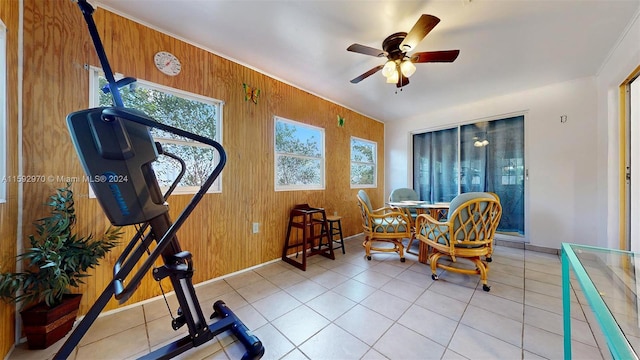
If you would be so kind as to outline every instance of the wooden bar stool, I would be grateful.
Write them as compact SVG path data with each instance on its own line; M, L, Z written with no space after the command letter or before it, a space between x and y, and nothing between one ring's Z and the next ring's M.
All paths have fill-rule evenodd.
M306 204L295 205L290 212L289 222L285 242L282 253L282 260L306 272L307 257L314 255L319 254L333 260L335 259L332 243L325 210L321 208L313 208ZM297 241L291 242L291 229L300 229L302 232L302 237ZM288 256L291 248L296 248L296 258L300 252L303 260L299 262ZM326 244L322 242L326 238ZM317 240L317 248L314 247ZM321 229L316 230L317 226ZM302 247L301 251L298 248Z
M341 244L333 249L336 250L341 248L344 255L345 253L344 240L343 238L341 224L341 216L327 216L326 220L329 224L330 239L335 243ZM336 239L335 236L339 236L339 239Z

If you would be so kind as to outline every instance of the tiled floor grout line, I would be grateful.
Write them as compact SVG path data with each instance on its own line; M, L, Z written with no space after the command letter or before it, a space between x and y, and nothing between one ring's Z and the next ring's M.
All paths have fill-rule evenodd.
M454 352L458 355L463 356L452 350L449 348L456 332L461 324L467 326L464 324L462 324L462 320L466 312L470 305L471 300L475 294L481 281L478 281L475 286L473 290L474 291L468 301L466 301L464 309L461 313L460 317L456 321L456 325L446 345L443 345L444 349L440 359L442 359L448 351ZM422 291L421 295L416 298L411 304L412 305L421 306L415 302L426 292L430 290L429 289L435 282L440 280L435 280L431 279L431 284L426 288ZM440 276L446 270L440 269L436 269L439 271L438 275ZM398 324L404 327L404 325L398 323L398 320L403 316L401 315L393 324ZM448 296L448 295L439 293L438 291L432 290L434 292L443 296ZM378 339L376 343L382 339L384 335L384 332ZM403 314L407 312L411 307L409 305ZM479 332L483 332L482 330L473 328ZM403 271L413 271L408 268ZM426 264L424 265L430 268L430 265ZM488 336L494 337L493 336L485 333ZM372 350L375 344L375 343L371 347ZM427 279L431 276L427 275ZM429 308L425 310L431 311ZM445 317L452 320L452 319L446 316ZM414 331L413 329L409 329L410 331ZM392 327L390 326L387 331ZM379 289L383 291L385 290ZM422 336L422 334L418 334ZM430 339L431 341L435 341Z
M339 318L353 308L358 305L362 306L372 311L376 311L374 309L370 309L365 305L361 304L367 297L357 302L354 301L355 305L333 320L330 320L323 315L318 313L321 317L322 316L330 322L327 325L320 329L315 333L299 345L294 344L294 348L282 357L285 357L296 349L304 354L304 353L300 347L316 335L327 327L332 324L336 326L346 332L350 333L349 330L342 327L338 324L336 322ZM393 321L391 325L382 333L374 343L370 345L363 340L352 334L356 338L361 341L368 346L369 350L368 351L372 350L377 352L374 347L395 324L403 325L398 323L398 321L411 307L411 305L414 305L418 298L428 290L429 286L423 290L421 294L412 302L403 313L398 316L398 319L394 320L388 317L386 318ZM328 292L333 291L333 289L328 289L321 294L320 294L304 303L299 306L308 306L305 304L316 298ZM401 274L407 271L410 271L409 267L405 267L403 271L397 274L394 278L397 278ZM346 281L350 280L359 281L354 279L356 275L348 277ZM382 287L375 289L377 290L389 293L381 288L385 285L380 286ZM280 330L276 328L284 337L288 339ZM324 267L328 271L334 271ZM309 278L305 278L311 281L315 281ZM311 309L317 313L315 309L311 308ZM286 292L285 288L280 290L282 290ZM269 323L276 320L269 321ZM284 314L280 316L287 315ZM269 280L265 278L267 281ZM316 282L318 284L324 286L322 285ZM337 294L341 296L343 295ZM348 299L352 301L352 299ZM380 315L384 316L383 314ZM446 353L446 346L445 351Z
M527 271L540 271L536 270L527 269L527 257L525 252L523 261L524 263L523 290L524 288L523 297L523 341L524 339L524 329L525 325L536 328L540 330L554 334L556 334L550 331L531 324L527 324L524 320L524 316L527 304L526 303L526 298L527 290L526 285L527 275ZM602 351L598 343L592 326L589 321L583 321L588 325L597 349L602 358L604 358ZM578 298L573 284L570 284L571 294L576 297L577 301L573 306L579 305L582 313L585 319L586 320L587 318L579 298ZM525 350L539 356L544 357L542 355L530 350L526 350L524 347L524 340L523 343L523 357ZM532 305L528 305L538 309L556 314L558 314L547 310L547 309ZM593 347L592 345L576 339L572 340L583 344L587 346ZM551 296L547 294L542 293L532 290L531 292L539 293L539 294ZM578 321L582 321L582 320L571 317L572 320ZM558 256L558 261L562 261L561 260ZM551 285L556 285L549 283L545 283ZM559 314L560 316L564 316L564 314ZM549 275L557 275L553 274L549 273ZM561 297L560 301L564 301ZM530 279L536 281L536 280Z
M334 322L330 320L327 325L319 329L308 338L298 345L297 345L283 333L280 329L275 326L271 325L272 327L293 345L293 349L286 353L282 358L286 357L293 352L297 350L304 354L304 353L300 348L304 343L312 338L323 330L328 326ZM280 318L287 315L288 313L297 309L303 306L309 307L305 304L307 303L331 290L331 289L324 288L327 290L322 293L310 299L305 302L303 302L296 298L300 303L299 305L285 313L271 320L267 320L267 323L270 324ZM291 296L293 296L284 289L270 281L267 278L260 274L259 275L265 280L279 289L279 291L283 291ZM299 282L308 281L312 281L317 284L323 287L324 286L314 281L310 278L303 275L302 276L306 279ZM253 305L253 302L250 302L241 295L239 294L251 307L260 313ZM323 315L318 313L315 309L308 307L313 311L324 317L326 319ZM234 287L234 291L238 292L237 291ZM328 268L327 271L331 271ZM260 299L254 300L259 301Z
M508 252L503 253L504 257L503 262L497 261L492 263L496 268L507 266L507 270L514 266L516 261L522 262L522 295L519 302L513 295L517 294L510 291L496 295L490 294L499 298L503 300L518 303L522 306L522 312L520 317L516 311L509 314L499 312L494 309L485 308L485 305L479 306L481 304L476 301L485 301L482 297L484 292L479 289L480 281L475 282L475 286L471 288L472 282L466 282L449 281L450 285L456 285L471 289L473 290L461 309L460 315L457 320L433 309L425 308L423 303L418 301L429 291L443 297L453 299L455 298L447 294L452 292L451 288L438 286L434 289L433 285L439 282L430 279L430 268L424 271L417 266L418 262L411 259L413 263L409 265L402 265L391 262L396 260L388 256L381 257L379 261L374 259L375 263L369 263L364 266L360 265L350 252L355 253L359 247L355 245L347 247L347 256L341 255L341 262L335 266L347 265L363 268L356 273L347 267L338 271L333 270L330 266L335 263L326 262L321 259L314 259L309 264L313 270L307 274L301 275L302 279L293 284L289 284L284 287L277 285L273 275L283 273L288 269L281 270L277 267L273 268L273 271L261 273L255 269L246 272L258 275L261 282L266 280L266 282L274 287L273 293L282 292L290 296L300 304L271 320L260 312L260 304L257 308L255 303L271 295L264 295L263 291L250 293L248 292L239 292L238 290L252 285L254 282L248 283L243 285L240 281L246 281L237 277L235 283L232 278L220 280L230 288L222 294L214 295L215 298L233 294L244 301L245 305L237 308L240 309L247 305L251 307L249 311L256 312L265 321L263 325L258 326L254 331L264 327L268 325L283 338L292 345L292 348L284 354L278 355L280 359L287 358L297 358L300 356L307 358L313 358L312 354L306 353L302 350L303 346L317 335L333 325L357 339L367 346L367 350L361 357L371 357L374 353L386 357L379 349L383 350L383 339L391 335L391 329L397 327L403 327L404 329L428 339L443 347L441 359L448 353L462 357L471 357L471 353L467 352L465 356L457 352L450 348L451 345L460 344L459 339L454 343L455 336L461 328L461 324L465 326L492 338L496 339L513 346L517 339L512 336L506 338L498 333L494 333L489 329L483 327L481 323L477 323L477 319L470 318L464 321L468 324L462 323L466 313L472 310L471 305L481 308L486 311L500 315L508 319L516 320L518 317L521 321L520 346L520 356L522 360L529 356L533 355L544 357L545 351L543 348L538 348L534 343L530 343L531 350L525 349L525 339L531 339L531 334L525 336L525 327L529 327L557 336L557 330L554 326L547 330L538 326L544 324L538 321L533 322L538 325L525 324L527 304L527 293L534 297L530 299L531 303L528 307L543 311L554 315L553 319L557 318L557 307L553 306L549 311L546 307L546 300L536 294L539 294L557 299L554 295L553 289L545 292L545 288L541 284L557 286L554 282L541 281L540 269L546 265L546 257L539 257L538 255L528 254L526 250L522 250L521 256L520 254ZM422 333L417 330L412 326L404 325L400 321L413 307L418 307L421 311L426 310L440 315L450 320L455 321L455 328L452 323L449 325L453 330L445 345ZM327 321L325 325L315 331L298 344L293 342L297 340L289 339L286 334L291 333L273 324L282 317L301 307L304 306L312 311ZM361 306L368 310L377 314L391 321L389 326L379 335L373 341L374 338L363 333L364 337L360 337L347 328L343 327L338 324L339 319L357 306ZM343 296L354 304L340 314L331 319L317 309L323 309L316 307L317 303L308 305L314 300L330 292ZM398 298L405 301L409 305L394 318L389 317L384 312L380 311L380 306L373 302L369 302L370 307L363 304L370 296L378 291ZM362 298L357 295L358 300L354 297L345 296L336 290L338 286L349 281L355 281L373 288L372 292ZM290 293L287 289L304 282L310 282L322 287L324 290L312 298L303 301L293 294L297 292ZM227 336L222 334L215 337L216 341L221 348L214 353L205 356L210 357L231 359L237 349L231 344L235 342L221 336ZM584 307L581 300L578 296L575 284L571 283L572 294L576 297L577 302L572 303L572 306L579 306L584 320L574 319L578 321L584 321L588 324L591 335L593 338L599 355L604 359L603 350L594 331L594 326L589 321ZM153 340L151 332L150 323L155 320L148 320L151 315L150 310L155 312L156 306L150 307L140 304L142 313L142 318L144 322L147 347L147 351L151 351L152 347L151 344ZM364 282L365 278L355 279L361 274L368 272L373 272L373 277L377 273L386 274L384 270L394 274L388 281L381 285L373 286L371 281ZM398 290L398 285L386 286L394 281L403 281L418 287L415 289L407 289L405 294L409 294L414 297L413 300L406 300L411 297L402 296L398 296L393 292L394 288ZM339 284L323 285L324 284L330 284L326 280L332 278L315 278L321 274L331 272L342 276L346 279ZM501 284L495 289L499 289L501 285L518 288L510 283L518 284L519 280L514 277L506 277L503 282L492 280L497 284ZM424 275L425 281L429 283L424 289L419 283L421 278L416 278L414 274ZM78 346L72 354L72 359L78 357L80 346ZM374 267L383 264L388 264L400 269L388 268L384 265L374 270ZM584 345L595 347L584 340L571 340L577 341ZM580 338L587 339L588 333L585 332ZM555 276L554 271L541 271ZM530 291L527 286L528 280L532 281L528 284L533 287ZM94 342L100 341L115 335L113 334ZM438 268L439 275L446 271ZM460 297L456 295L455 299L462 302ZM364 338L368 338L371 344L365 341ZM502 268L500 272L505 272L505 268ZM446 282L446 278L438 280ZM513 348L514 356L517 350ZM513 310L517 310L515 303ZM474 299L477 295L480 298ZM452 316L456 313L449 313ZM260 298L255 297L260 294ZM248 300L253 297L253 301ZM470 304L473 300L475 304ZM518 328L514 325L514 330ZM419 295L414 296L415 292ZM491 283L491 274L489 279ZM445 340L443 337L439 340ZM417 290L422 287L421 291Z
M365 306L360 303L365 299L358 301L355 305L332 321L325 317L325 319L329 320L329 323L325 326L317 331L316 333L305 340L299 345L295 345L294 350L296 349L307 356L304 352L300 347L312 338L317 334L332 324L338 327L344 331L350 333L348 330L343 328L334 322L339 318L354 307L358 305L364 306L365 308L369 309ZM356 338L364 343L369 347L369 351L371 351L376 343L370 345L364 342L364 340L359 338L355 335L351 334ZM307 301L307 303L327 292L332 291L332 289L328 289L324 293L320 294L314 298ZM376 342L392 327L390 326L380 337ZM350 280L359 281L352 278L355 276L352 276L347 279ZM306 307L306 303L304 303L300 306L305 305ZM331 269L327 269L327 271L332 271ZM323 313L319 315L324 317ZM313 307L312 310L317 312ZM395 320L393 324L397 323ZM377 290L382 290L378 288ZM312 279L308 279L312 281ZM375 311L371 309L369 310Z
M403 313L398 316L398 319L393 320L392 324L384 331L372 345L369 345L369 350L375 350L375 346L393 326L397 324L397 325L407 327L402 324L398 322L406 312L414 305L421 307L423 307L418 304L416 304L417 300L426 292L428 291L431 286L437 280L433 280L431 284L423 290L419 296L411 302L409 306L405 309ZM446 345L443 345L444 350L442 356L443 358L448 350L449 351L456 352L448 348L453 339L453 336L456 332L461 323L465 313L469 307L471 300L475 294L478 289L480 282L479 280L473 290L474 291L468 301L466 301L464 310L462 312L460 318L456 322L456 327L455 327L451 337L448 341ZM408 271L413 271L408 267L403 269L403 271L397 274L394 278L396 279L402 274ZM345 331L349 332L348 330L341 327L337 324L335 322L339 317L333 320L328 324L333 324L339 327ZM376 289L393 295L382 288L384 285ZM524 309L523 311L522 332L524 334ZM367 306L360 303L366 299L366 298L355 304L360 305L365 307ZM434 292L444 296L448 296L446 294L442 294L436 291ZM490 334L484 333L487 335L495 338L501 340ZM471 327L480 332L485 332L481 330ZM524 352L524 349L521 345L521 351ZM440 273L441 273L445 270L439 269ZM376 310L366 307L374 312ZM413 329L409 329L409 331L416 332ZM328 289L327 291L332 291L332 289ZM524 299L522 303L524 308ZM327 269L328 271L332 271L331 269ZM353 277L348 278L353 280ZM309 339L305 340L306 343L311 337ZM426 309L430 312L432 310ZM524 281L524 275L523 277L523 283ZM319 333L322 329L318 331ZM360 340L364 342L361 338ZM387 318L391 320L393 319ZM422 336L422 334L418 334ZM303 342L301 345L305 343ZM443 344L437 343L441 345Z
M387 333L394 325L398 324L400 326L404 326L398 323L399 319L401 319L404 314L410 309L412 305L415 305L415 303L428 289L430 286L423 290L421 294L413 301L397 319L393 320L393 322L378 338L373 344L369 345L369 351L373 350L374 351L378 352L374 347ZM404 269L404 270L394 277L394 279L401 274L407 271L409 271L409 267ZM359 304L368 297L366 297L356 304ZM389 293L381 288L382 287L377 290L383 291ZM371 309L369 310L376 311ZM365 305L361 305L365 307ZM343 330L347 331L346 329Z
M444 357L448 350L453 352L461 356L463 356L454 351L449 349L449 345L450 346L452 341L453 341L454 336L459 328L463 318L470 304L471 300L475 294L475 290L474 293L466 304L464 310L463 310L461 315L457 322L453 332L449 340L441 357L441 359Z
M521 301L522 306L523 310L522 312L521 343L520 349L522 358L524 358L525 349L524 337L525 317L525 310L526 306L525 302L526 292L526 285L527 271L528 271L526 266L527 262L525 253L523 256L523 264L524 262L522 279L523 285L523 293ZM474 293L471 297L466 303L465 308L460 318L457 322L456 327L452 334L455 334L458 328L462 322L462 320L470 304L471 300L475 294L478 285L474 289ZM445 354L447 350L454 351L449 349L453 336L449 340L449 341L445 347ZM423 290L421 295L428 290L430 286ZM398 324L398 320L395 320L393 324ZM482 330L473 328L479 332L483 332ZM410 304L415 305L416 299ZM492 334L486 334L489 336L494 337ZM382 337L381 335L376 342L380 340ZM409 270L407 267L403 272ZM533 353L539 356L543 356L535 353ZM410 307L403 313L404 314ZM371 348L376 344L374 343ZM395 277L397 278L400 274ZM385 290L379 289L383 291ZM496 338L500 340L502 339Z
M394 325L405 326L399 323L399 321L405 313L410 310L413 305L419 306L421 305L416 304L417 300L426 292L427 292L431 285L429 285L422 291L398 317L397 319L393 320L392 324L383 332L373 344L369 345L369 351L373 350L374 351L378 352L375 348L376 345L384 336ZM399 275L407 271L414 271L409 269L412 266L404 268L402 272L398 273L393 279L397 279ZM371 310L372 311L376 311L373 309L371 309L360 303L368 298L366 297L357 303ZM384 285L377 289L378 290L391 294L383 289ZM447 346L444 346L443 357L447 349L448 343ZM415 332L414 330L410 329L410 330ZM450 338L449 342L452 340ZM346 331L346 329L342 329Z

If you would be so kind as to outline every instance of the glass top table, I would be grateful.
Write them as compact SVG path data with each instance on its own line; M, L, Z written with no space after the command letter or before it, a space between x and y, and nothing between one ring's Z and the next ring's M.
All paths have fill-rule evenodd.
M640 352L640 303L637 298L640 290L640 253L635 253L576 244L562 243L562 274L564 337L564 359L571 359L571 323L570 308L571 304L570 281L570 270L574 271L575 279L579 282L581 287L606 339L610 352L614 359L638 359L637 353Z
M429 215L438 220L441 218L446 217L450 204L449 202L439 202L433 203L425 201L410 201L406 201L392 202L387 202L387 206L396 207L410 209L415 209L419 213L429 213Z

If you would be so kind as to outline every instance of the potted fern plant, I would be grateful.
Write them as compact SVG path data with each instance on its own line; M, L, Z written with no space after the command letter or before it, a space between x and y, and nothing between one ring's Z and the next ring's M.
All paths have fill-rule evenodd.
M79 236L74 233L76 218L73 195L70 183L66 187L57 189L46 204L50 209L50 216L34 221L35 235L29 235L30 247L16 257L18 261L25 261L25 267L22 272L8 273L0 273L0 297L5 301L22 304L21 318L30 349L43 349L54 343L66 335L72 328L80 304L81 294L71 294L70 289L83 283L82 279L87 276L86 271L98 265L100 260L116 245L122 233L119 227L109 227L101 237L97 238L90 234L86 236Z

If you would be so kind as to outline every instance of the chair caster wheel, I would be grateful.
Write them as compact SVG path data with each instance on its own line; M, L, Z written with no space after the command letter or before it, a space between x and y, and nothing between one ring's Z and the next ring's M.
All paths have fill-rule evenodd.
M492 258L491 257L487 257L489 258L486 258L486 262L492 262Z
M483 285L483 290L487 292L491 291L490 290L490 287L488 285L484 284Z
M371 256L367 256L367 260L371 260L372 257Z
M406 260L405 258L401 258L400 261L404 263Z
M432 280L437 280L439 279L438 276L439 275L433 274L431 276Z

